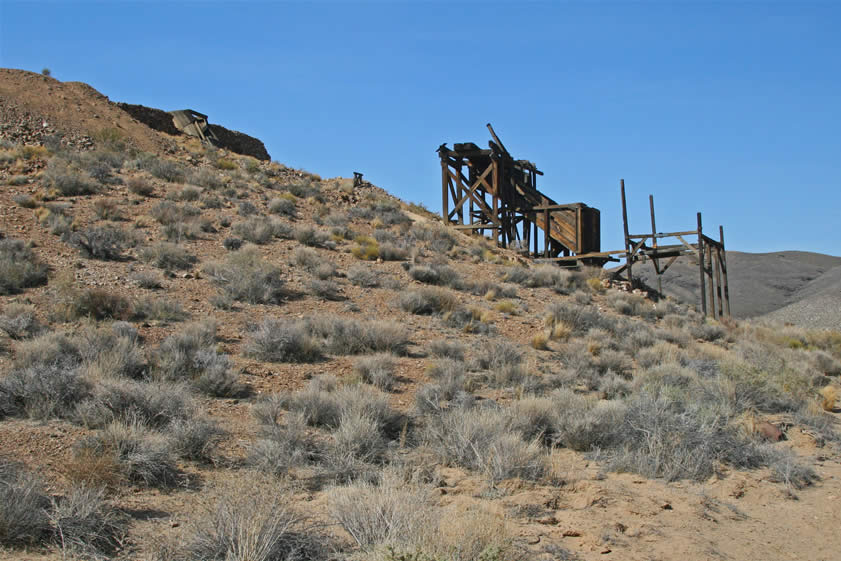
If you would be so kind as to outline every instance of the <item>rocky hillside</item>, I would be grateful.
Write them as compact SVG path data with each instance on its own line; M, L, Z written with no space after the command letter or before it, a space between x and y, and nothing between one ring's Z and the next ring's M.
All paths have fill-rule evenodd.
M826 530L841 524L841 488L837 396L841 371L841 332L706 320L678 301L653 302L605 279L599 270L572 271L533 265L485 240L451 230L423 208L398 200L374 185L353 188L352 180L319 176L149 128L88 87L10 70L0 75L0 560L77 558L181 560L454 560L584 559L832 559L841 546L841 536Z

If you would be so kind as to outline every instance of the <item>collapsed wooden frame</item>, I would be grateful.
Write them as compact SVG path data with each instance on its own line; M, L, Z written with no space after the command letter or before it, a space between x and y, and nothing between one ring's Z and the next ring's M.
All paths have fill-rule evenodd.
M717 318L731 315L723 226L719 226L719 240L714 240L703 233L701 213L697 213L697 230L657 233L653 197L649 196L651 220L651 234L629 234L624 180L620 180L625 249L609 251L600 251L600 211L583 203L558 204L537 189L537 175L544 175L531 161L513 159L489 123L487 127L493 139L489 143L489 149L482 149L472 143L456 143L451 150L443 143L438 149L442 172L442 215L447 225L484 236L489 232L500 246L514 249L533 258L569 266L582 264L602 266L609 261L618 261L624 256L625 263L612 273L613 277L626 280L634 287L633 263L651 261L656 272L658 293L662 296L662 276L680 256L687 256L699 264L700 308L703 313ZM675 238L679 243L662 244L668 238Z
M653 196L649 194L649 203L651 223L651 233L641 234L630 234L628 222L624 180L620 180L622 211L625 245L625 264L613 272L614 276L620 278L623 272L627 273L626 279L633 287L634 281L632 272L634 263L650 261L653 265L657 279L658 294L662 295L662 276L680 256L687 256L698 264L700 287L700 309L703 314L718 318L731 315L726 255L724 241L723 226L719 226L719 240L715 240L704 234L701 213L697 212L697 229L677 232L657 232ZM675 238L679 243L662 245L661 241L668 238ZM692 243L686 239L691 236L695 236L697 241Z
M451 150L443 143L438 149L442 170L442 215L446 223L458 229L469 230L484 236L486 232L492 235L500 246L513 248L530 256L550 259L600 251L600 215L598 210L582 203L558 204L537 189L537 175L544 175L531 161L513 159L489 123L487 127L493 139L489 143L489 149L481 149L473 143L456 143Z

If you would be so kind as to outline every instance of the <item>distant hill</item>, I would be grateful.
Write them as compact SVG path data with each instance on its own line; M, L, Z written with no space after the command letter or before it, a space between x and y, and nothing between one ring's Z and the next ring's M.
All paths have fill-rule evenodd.
M801 251L787 251L767 253L752 253L728 251L727 255L732 314L739 318L753 318L762 316L807 327L841 329L841 257ZM697 265L690 259L682 256L662 277L664 293L682 302L698 302L699 276ZM634 267L634 274L651 287L656 287L656 277L652 265L647 264Z

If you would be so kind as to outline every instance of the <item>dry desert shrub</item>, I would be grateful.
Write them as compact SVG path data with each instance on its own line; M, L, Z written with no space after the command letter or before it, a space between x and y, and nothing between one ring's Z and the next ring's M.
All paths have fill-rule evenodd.
M143 249L140 253L141 259L161 269L169 270L190 269L197 260L196 256L192 254L184 247L170 242L160 242Z
M419 315L444 313L453 311L459 307L458 299L451 291L439 288L423 288L405 292L399 297L398 302L401 308L405 311Z
M371 288L378 287L380 283L379 276L377 272L364 265L352 265L347 272L347 278L353 285L365 288Z
M469 409L459 408L450 409L437 416L426 418L422 434L423 443L433 449L443 463L450 465L456 465L482 473L492 482L514 477L525 479L538 479L545 471L545 455L538 441L526 441L509 427L507 419L503 412L488 408L474 407Z
M834 410L838 395L838 391L836 387L832 385L826 385L819 392L821 399L821 407L826 411L832 411Z
M381 353L374 355L360 358L355 361L353 368L355 373L364 382L372 385L384 391L390 391L396 382L394 376L396 365L393 355L386 353Z
M365 551L370 551L377 547L386 546L409 549L433 540L437 528L438 514L435 509L433 488L404 481L395 470L386 469L379 474L376 482L355 482L345 486L335 487L328 490L328 509L332 518L336 520L358 546Z
M188 525L188 535L182 544L171 546L175 550L167 557L194 561L275 561L280 560L297 561L326 559L324 538L318 535L302 516L292 508L292 492L260 473L250 473L247 477L235 478L230 482L208 491L214 501L196 512Z
M244 354L249 357L268 362L313 362L320 359L322 355L322 351L303 323L281 319L267 318L250 332L244 348Z
M317 316L306 321L306 326L309 332L320 344L325 351L332 354L343 355L367 354L381 352L402 355L406 353L409 342L409 333L407 329L396 322L384 321L362 321L331 316Z
M446 286L456 289L461 289L463 286L463 282L459 274L453 269L447 265L431 263L424 265L416 265L411 267L408 272L411 278L419 282L427 284Z
M30 246L21 240L11 239L0 239L0 295L15 294L20 292L24 289L45 284L47 280L47 265L39 260Z
M0 456L0 502L3 506L0 510L0 545L8 547L40 543L49 534L49 520L47 514L49 503L41 479L18 463L4 456Z
M3 331L9 338L18 340L30 338L38 334L43 328L43 326L37 317L35 307L29 304L9 303L3 308L3 312L0 315L0 331Z
M202 270L221 291L222 295L228 299L253 304L280 304L286 295L280 268L262 259L256 247L252 246L247 246L242 249L229 254L224 261L207 263Z
M75 486L64 496L53 500L49 516L55 539L63 554L72 557L91 558L95 559L114 554L120 549L127 530L127 522L124 516L105 501L104 490L100 488L81 486Z

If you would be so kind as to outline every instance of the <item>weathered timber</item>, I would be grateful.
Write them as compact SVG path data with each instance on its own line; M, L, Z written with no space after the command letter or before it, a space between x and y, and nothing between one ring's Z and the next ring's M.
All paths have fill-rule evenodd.
M513 158L489 122L487 126L492 138L485 151L472 142L456 143L452 150L443 143L438 149L442 170L442 215L448 224L467 230L482 231L487 228L494 231L498 243L503 247L516 246L523 252L545 257L598 252L600 248L600 215L598 210L583 203L560 205L538 190L536 177L543 174L533 162ZM544 232L541 251L539 230Z

